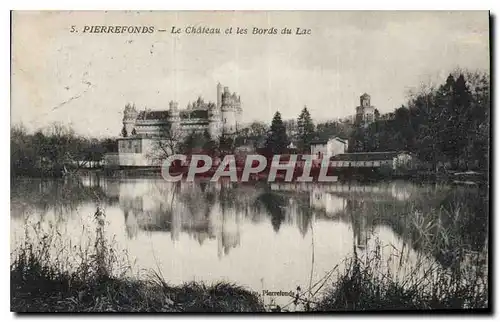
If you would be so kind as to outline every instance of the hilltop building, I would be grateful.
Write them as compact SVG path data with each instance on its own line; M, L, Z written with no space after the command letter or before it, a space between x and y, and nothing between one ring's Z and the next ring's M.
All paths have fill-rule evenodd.
M371 97L366 93L364 93L364 94L360 96L360 105L356 107L356 112L355 123L359 125L367 125L375 121L375 107L371 105L371 101L370 103Z

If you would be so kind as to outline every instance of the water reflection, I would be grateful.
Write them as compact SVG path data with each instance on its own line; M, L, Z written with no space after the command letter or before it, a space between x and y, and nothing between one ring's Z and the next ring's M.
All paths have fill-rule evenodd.
M69 238L79 238L71 232L82 226L82 216L94 213L96 204L103 204L108 222L108 233L137 260L138 268L161 269L165 277L174 284L196 279L208 281L227 280L259 290L263 289L288 291L321 277L355 250L371 250L376 240L400 249L405 245L410 245L409 259L422 255L411 234L405 233L409 222L418 214L425 214L437 207L445 207L450 194L466 193L450 187L430 187L398 182L366 186L357 185L281 184L242 185L229 182L169 183L159 179L122 179L86 178L81 181L17 181L12 184L11 207L13 232L22 234L25 215L35 213L42 220L57 218L58 224L64 226ZM464 241L470 241L471 249L485 246L486 226L480 226L480 219L470 219L476 226L468 231L464 226ZM422 254L432 258L436 254Z

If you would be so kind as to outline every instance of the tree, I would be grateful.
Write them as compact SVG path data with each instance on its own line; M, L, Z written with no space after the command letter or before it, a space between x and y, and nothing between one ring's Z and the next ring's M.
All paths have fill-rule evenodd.
M249 127L250 131L250 135L258 137L261 136L265 136L268 130L268 128L266 124L259 122L252 122Z
M266 139L266 135L268 130L268 126L261 122L254 122L246 127L241 129L238 133L237 141L239 143L252 145L256 150Z
M218 149L221 157L222 157L229 154L233 154L235 150L235 139L229 135L222 133L218 141Z
M268 133L267 139L265 144L266 150L273 154L281 154L285 152L289 142L285 127L282 120L280 112L276 112L273 118L270 129Z
M147 153L146 157L154 163L159 164L168 157L174 154L181 152L182 141L183 137L181 132L171 127L170 127L162 131L160 136L152 140L152 145L150 151Z
M319 139L328 139L335 136L342 138L347 139L352 135L355 129L351 124L338 122L334 121L328 121L324 123L319 123L316 127L315 137Z
M298 150L302 152L308 151L310 147L311 142L313 139L315 134L314 130L314 125L311 117L309 112L305 106L299 116L297 122L298 141L297 142Z
M208 131L209 130L205 130L203 133L203 138L204 140L203 145L202 147L205 152L206 153L213 156L217 154L218 152L218 145L217 143L212 137Z
M449 75L444 83L438 87L429 87L423 88L411 97L408 104L409 112L409 123L399 123L395 129L399 133L405 133L404 124L414 132L414 145L411 147L421 161L425 161L437 170L439 164L448 164L454 169L477 169L487 170L488 165L489 135L489 112L490 108L489 89L489 78L487 74L476 72L460 71ZM408 138L404 134L402 138Z

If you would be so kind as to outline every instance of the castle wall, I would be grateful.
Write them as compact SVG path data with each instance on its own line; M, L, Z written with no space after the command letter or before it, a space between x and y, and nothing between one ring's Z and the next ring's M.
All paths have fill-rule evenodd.
M219 137L222 133L222 123L219 119L218 121L214 121L210 122L208 130L212 139L215 139Z
M148 138L122 138L118 140L118 161L120 166L151 166L156 164L151 158L154 146L154 139Z

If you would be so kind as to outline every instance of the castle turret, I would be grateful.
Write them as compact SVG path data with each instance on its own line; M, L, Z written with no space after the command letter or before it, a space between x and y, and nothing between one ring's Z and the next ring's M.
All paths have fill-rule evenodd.
M236 115L235 104L233 96L230 92L228 87L224 87L224 91L222 95L222 103L221 110L223 129L223 133L233 133L237 130L236 121Z
M236 124L236 130L239 130L241 126L242 122L242 110L240 96L238 96L235 101L235 106Z
M366 93L364 93L364 94L360 96L360 106L365 107L370 107L370 102L371 96Z
M222 87L221 83L218 83L217 86L217 108L220 109L222 105Z
M132 135L133 131L134 130L138 113L136 110L135 105L126 104L123 114L123 121L124 129L125 131L124 136L128 136Z
M213 103L209 103L208 106L208 122L209 120L208 130L212 138L215 139L220 136L222 128L221 125L221 116L220 109Z

